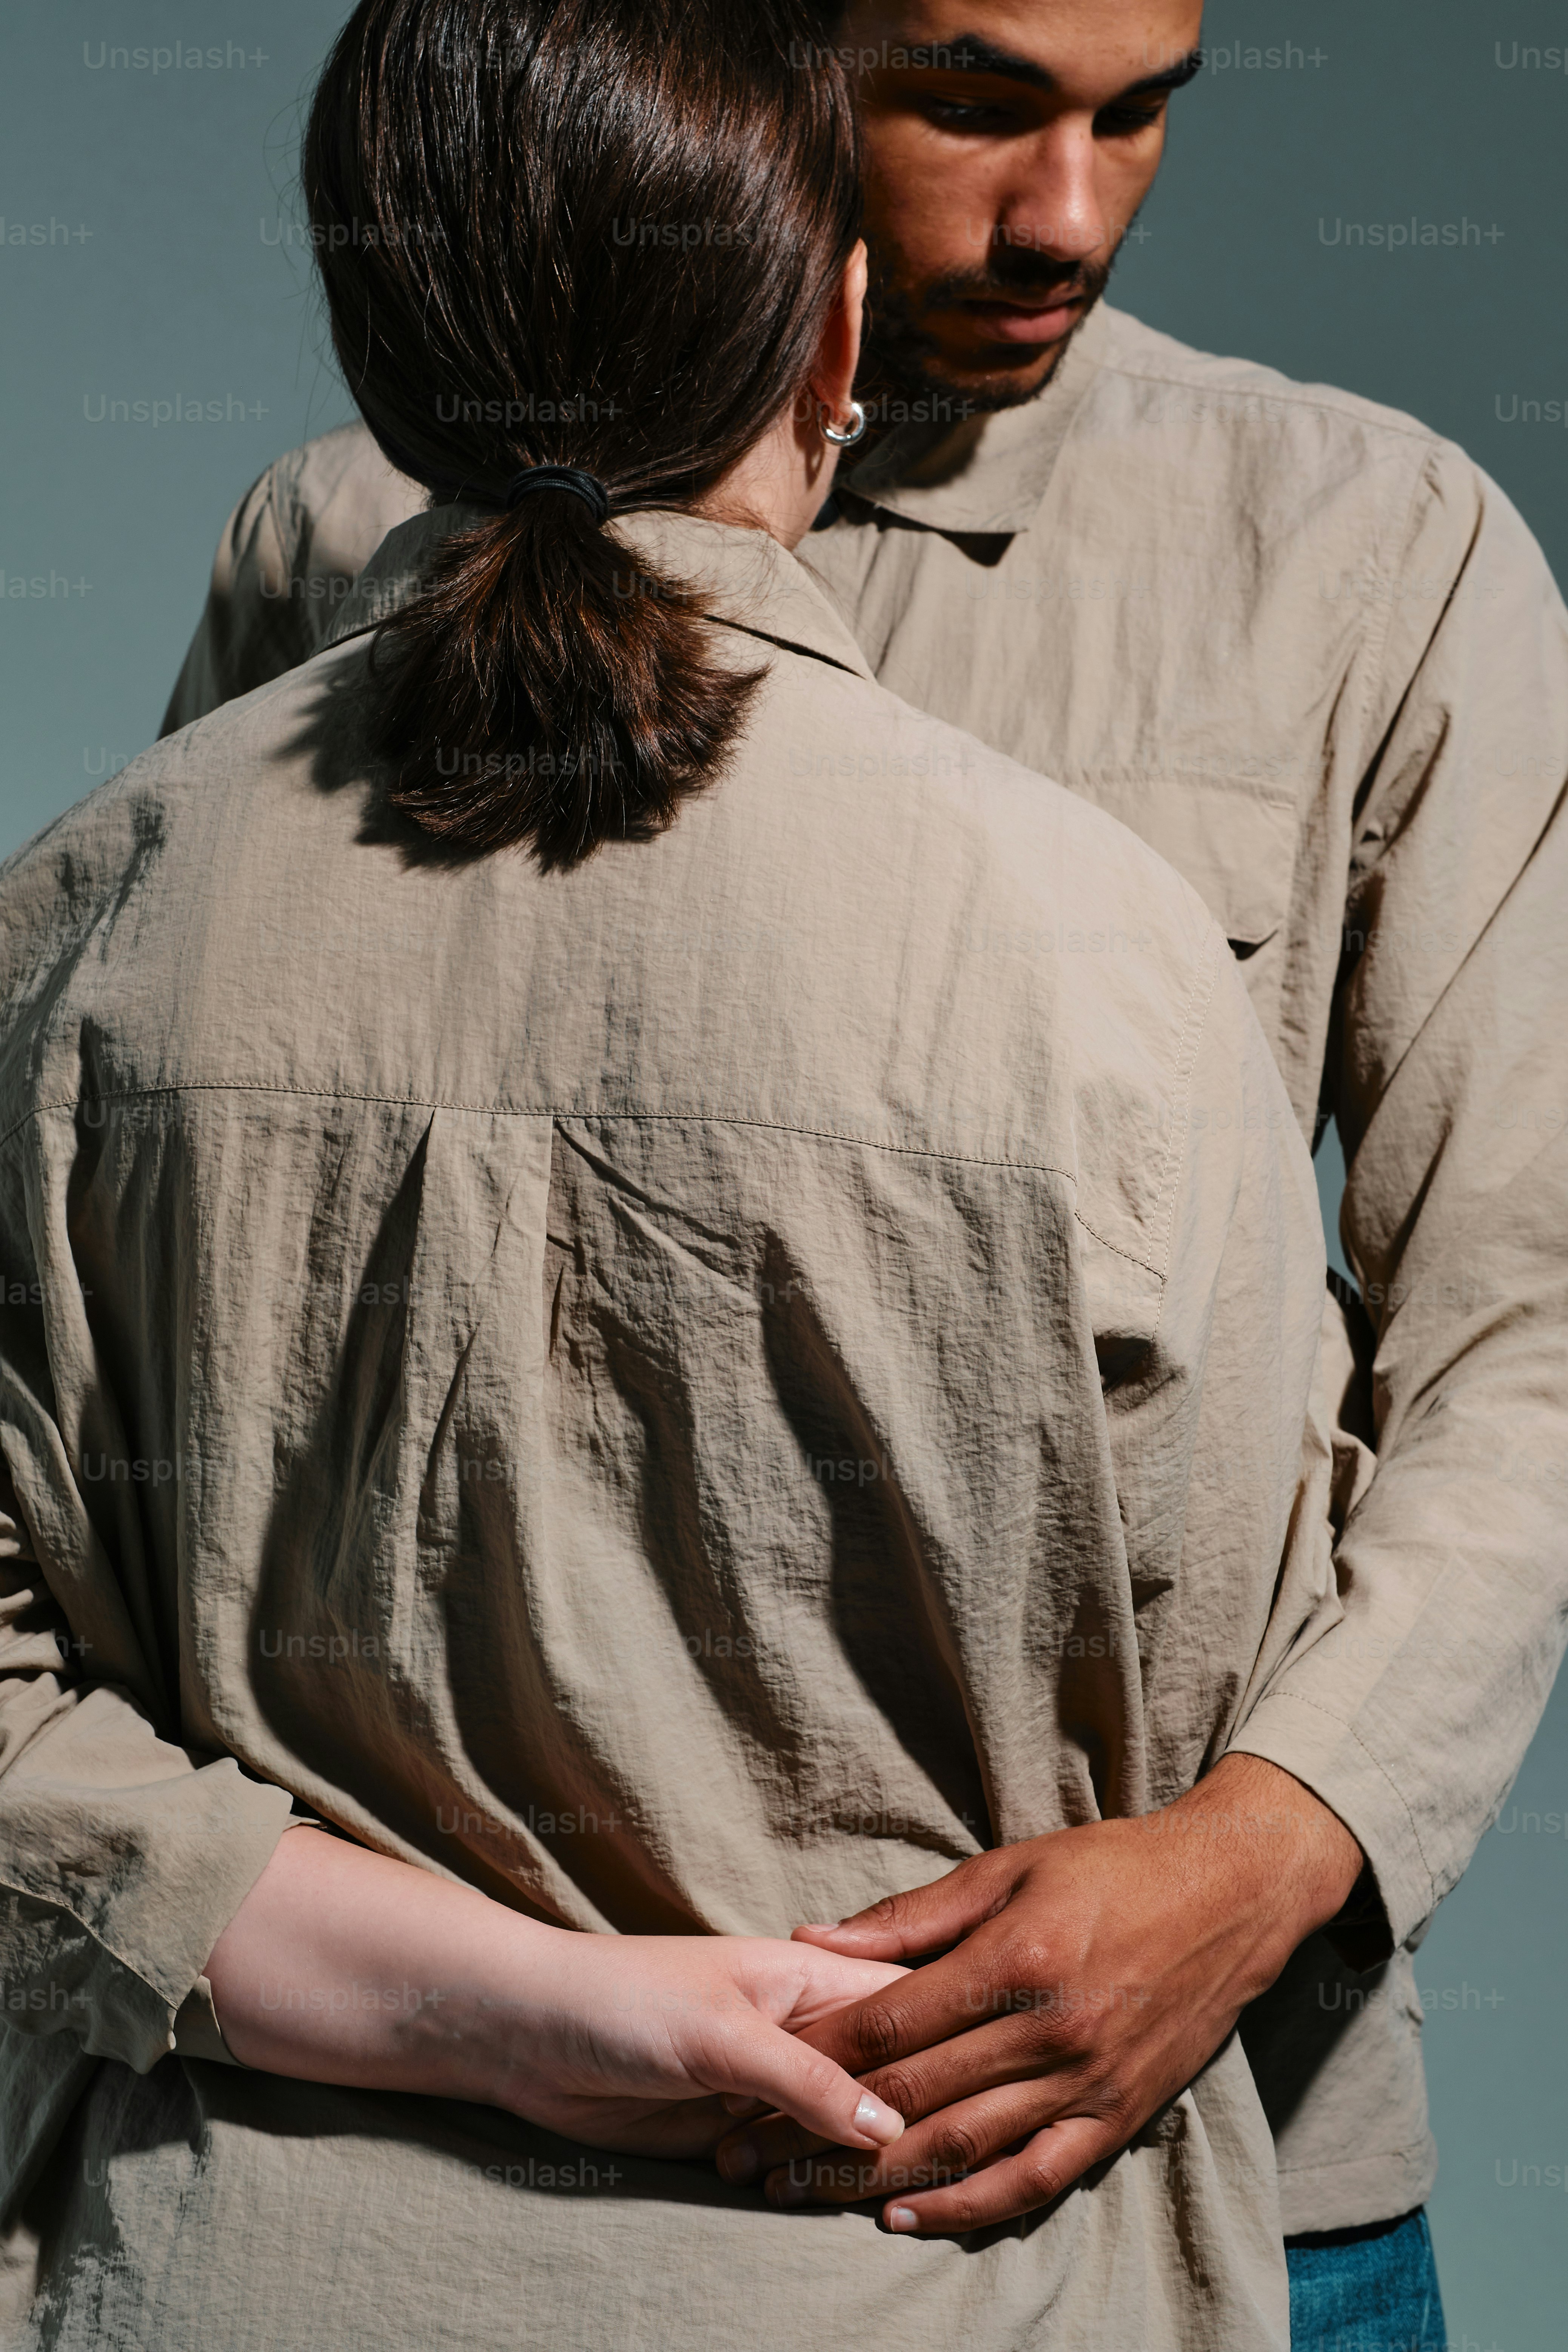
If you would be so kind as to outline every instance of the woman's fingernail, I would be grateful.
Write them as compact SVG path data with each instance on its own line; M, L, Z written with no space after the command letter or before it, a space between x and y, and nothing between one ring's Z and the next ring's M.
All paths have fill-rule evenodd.
M759 2155L753 2143L740 2141L720 2149L717 2159L718 2167L723 2179L735 2185L743 2185L753 2178L759 2167Z
M912 2232L919 2227L918 2217L913 2209L903 2206L895 2206L889 2209L887 2217L887 2225L889 2231L899 2233Z
M868 2093L858 2101L854 2119L856 2128L882 2146L889 2145L901 2136L905 2128L904 2120L899 2114Z

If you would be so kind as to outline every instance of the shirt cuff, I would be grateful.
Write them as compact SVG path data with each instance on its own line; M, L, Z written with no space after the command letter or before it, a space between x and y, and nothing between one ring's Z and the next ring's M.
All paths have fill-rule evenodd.
M228 2065L240 2065L225 2042L214 2003L211 1985L205 1975L200 1976L174 2017L174 2050L177 2056Z
M224 2037L209 1979L204 1974L199 1977L175 2015L173 2029L173 2048L176 2055L250 2070L236 2056ZM290 1816L283 1825L283 1833L299 1827L322 1828L327 1825L296 1799Z
M1362 1971L1377 1965L1424 1925L1436 1906L1436 1894L1405 1801L1394 1782L1349 1724L1310 1701L1278 1690L1261 1699L1226 1751L1256 1755L1287 1771L1336 1814L1360 1843L1368 1864L1342 1913L1323 1930L1350 1968Z

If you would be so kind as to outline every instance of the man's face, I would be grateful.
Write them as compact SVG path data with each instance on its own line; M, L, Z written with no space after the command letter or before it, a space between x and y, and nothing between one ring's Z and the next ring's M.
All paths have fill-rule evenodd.
M1191 76L1201 27L1201 0L850 0L833 38L853 58L867 146L866 229L873 268L867 324L871 386L938 393L982 410L1030 400L1050 374L1067 341L1103 289L1120 244L1150 187L1163 153L1166 109L1173 90Z

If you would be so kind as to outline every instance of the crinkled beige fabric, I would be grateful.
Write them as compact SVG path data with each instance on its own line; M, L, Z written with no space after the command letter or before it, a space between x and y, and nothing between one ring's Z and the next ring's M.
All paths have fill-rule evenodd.
M1338 1615L1325 1530L1328 1449L1306 1413L1321 1320L1321 1242L1309 1159L1220 930L1194 894L1122 826L886 693L805 571L762 536L672 517L622 527L710 590L722 646L769 671L741 757L664 836L548 878L517 855L458 865L426 857L363 782L354 702L373 617L406 591L447 515L395 530L321 657L149 752L1 868L0 1230L10 1278L0 1338L9 1658L0 1722L0 1966L8 2001L0 2094L32 2119L13 2152L12 2302L42 2280L24 2341L52 2347L508 2344L816 2347L834 2338L1124 2352L1282 2352L1289 2328L1270 2139L1237 2042L1123 2158L1050 2215L970 2243L906 2244L856 2216L780 2216L700 2167L615 2162L479 2110L317 2089L166 2053L205 1958L299 1802L374 1845L580 1930L775 1933L922 1882L985 1843L1160 1804L1188 1786Z
M1346 1624L1276 1689L1241 1739L1316 1789L1352 1826L1372 1860L1390 1933L1337 1939L1358 1962L1393 1952L1361 1977L1320 1937L1247 2021L1247 2044L1277 2137L1287 2227L1297 2231L1369 2222L1419 2204L1436 2173L1422 2076L1414 1945L1501 1802L1549 1691L1568 1617L1568 854L1562 801L1568 763L1568 622L1540 551L1506 497L1459 451L1405 415L1244 362L1204 356L1106 308L1091 316L1043 399L946 433L903 427L849 475L838 520L803 551L841 604L879 681L1123 819L1197 887L1228 934L1305 1133L1335 1111L1351 1166L1342 1231L1371 1314L1330 1333L1345 1366L1334 1522ZM356 426L282 458L241 505L218 555L210 603L170 716L175 724L311 652L387 524L424 502ZM976 940L1000 971L1016 946L1000 928ZM834 773L847 800L860 782L842 752Z

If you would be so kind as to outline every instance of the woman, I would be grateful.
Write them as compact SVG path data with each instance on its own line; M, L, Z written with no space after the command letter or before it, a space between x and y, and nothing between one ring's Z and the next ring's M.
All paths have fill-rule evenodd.
M720 2177L710 2155L758 2102L874 2168L905 2120L806 2038L903 1974L789 1936L1023 1837L1168 1805L1215 1759L1279 1663L1332 1612L1302 1429L1317 1328L1321 1249L1310 1169L1216 929L1185 887L1114 824L882 693L839 620L792 559L851 433L862 272L850 111L795 0L363 0L322 76L306 175L337 351L369 425L433 508L392 533L319 658L156 749L17 855L0 877L9 1011L0 1052L0 1536L6 1549L0 1862L11 2304L38 2346L802 2345L875 2330L906 2345L1281 2346L1285 2299L1268 2135L1234 2042L1136 2143L1044 2216L955 2237L951 2186L920 2165L874 2208L805 2220Z

